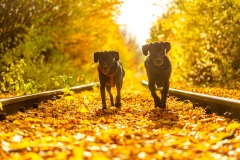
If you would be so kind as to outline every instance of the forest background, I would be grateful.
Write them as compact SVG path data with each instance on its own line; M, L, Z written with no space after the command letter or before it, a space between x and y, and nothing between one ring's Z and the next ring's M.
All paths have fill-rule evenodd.
M0 94L5 94L18 95L29 94L52 89L62 88L67 85L74 86L86 83L98 81L97 70L97 65L93 61L93 53L97 51L106 50L115 50L119 52L121 60L126 71L126 78L146 78L143 62L145 58L141 52L141 47L137 43L135 37L129 37L128 33L124 30L120 30L120 25L116 23L116 19L119 15L119 9L122 3L120 0L103 0L99 1L93 0L31 0L27 1L21 0L1 0L0 7ZM152 26L150 38L147 42L160 41L168 41L172 43L172 48L169 54L173 67L173 72L171 78L171 87L176 88L180 86L219 86L225 88L240 88L240 2L236 0L172 0L168 5L168 9L166 13L157 20Z

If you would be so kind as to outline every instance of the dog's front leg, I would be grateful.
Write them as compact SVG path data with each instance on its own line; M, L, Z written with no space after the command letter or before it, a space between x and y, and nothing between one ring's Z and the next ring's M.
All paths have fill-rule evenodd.
M102 102L102 109L106 109L106 103L105 90L106 83L102 83L100 87L100 90Z
M122 84L121 83L117 83L116 86L117 91L116 100L115 106L118 107L122 106L121 105L121 90Z
M159 107L162 108L163 107L161 99L157 96L156 91L155 85L155 81L151 80L150 79L149 83L148 87L149 85L149 89L154 100L155 106L155 107Z
M113 97L113 96L111 92L111 86L110 85L106 85L107 92L109 93L110 98L111 106L114 106Z
M168 81L166 82L165 82L162 92L162 98L163 108L167 107L166 106L167 94L168 94L169 86L169 81Z

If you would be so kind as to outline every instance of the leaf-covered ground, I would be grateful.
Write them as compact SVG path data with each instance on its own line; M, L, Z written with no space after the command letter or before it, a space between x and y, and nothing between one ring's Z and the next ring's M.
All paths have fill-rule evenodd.
M154 109L152 99L148 90L139 83L132 83L125 81L122 91L122 106L120 110L113 107L109 108L103 112L101 109L101 100L98 87L92 91L86 91L68 96L63 97L57 100L45 103L41 103L38 109L29 110L24 113L19 113L13 116L8 116L7 120L0 122L0 159L19 159L23 160L58 159L58 160L93 159L105 160L110 159L118 160L123 159L220 159L231 159L235 160L240 158L240 123L214 114L207 115L202 108L193 108L193 104L186 102L178 101L172 97L168 98L167 110Z

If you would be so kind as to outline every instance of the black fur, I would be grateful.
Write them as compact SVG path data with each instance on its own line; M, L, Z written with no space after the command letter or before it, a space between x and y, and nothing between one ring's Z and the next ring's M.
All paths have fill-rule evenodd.
M171 63L167 55L171 48L171 46L169 42L154 42L156 43L152 43L144 45L142 47L143 54L146 56L148 55L148 56L145 61L145 67L147 72L148 80L148 86L155 103L155 107L165 108L166 104L167 96L169 88L169 80L171 75L172 69ZM156 93L156 86L159 87L163 87L161 94L161 100Z
M118 52L114 51L101 51L103 52L98 52L94 53L94 61L95 63L99 62L99 66L98 69L100 85L100 90L102 101L102 108L105 109L106 109L106 104L105 87L110 96L111 105L113 106L120 107L121 105L121 90L125 73L121 63L119 60L119 56ZM113 87L116 86L117 90L116 100L115 105L113 101L113 96L111 92L111 87ZM111 81L111 76L109 75L112 75L113 79L112 84Z

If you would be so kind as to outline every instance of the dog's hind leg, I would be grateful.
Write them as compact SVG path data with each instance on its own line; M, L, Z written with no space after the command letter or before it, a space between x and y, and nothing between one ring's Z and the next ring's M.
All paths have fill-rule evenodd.
M117 91L116 100L115 106L118 107L122 106L121 105L121 93L122 83L117 83L116 86Z
M110 85L106 85L106 89L109 94L110 98L111 106L114 106L113 97L112 93L111 92L111 86Z

